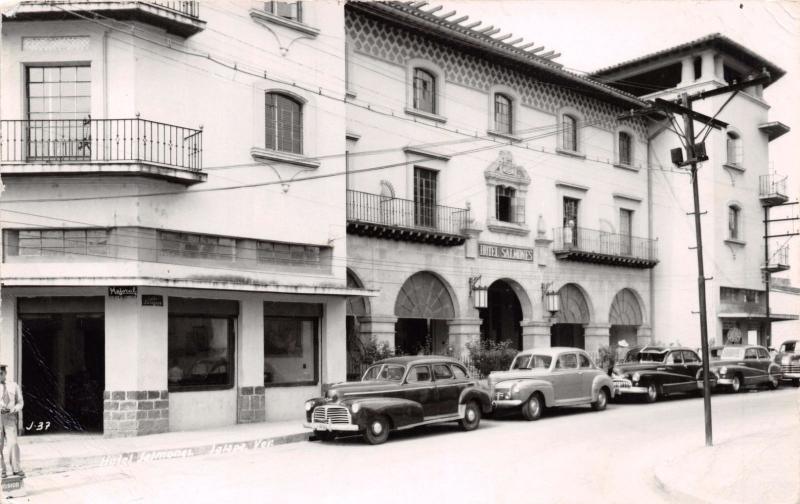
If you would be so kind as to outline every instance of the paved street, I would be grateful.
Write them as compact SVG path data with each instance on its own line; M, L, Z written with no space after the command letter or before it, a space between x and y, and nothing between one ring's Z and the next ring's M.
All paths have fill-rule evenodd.
M254 502L462 502L674 502L656 486L652 471L657 464L703 445L702 400L695 398L676 398L649 405L631 403L613 404L604 412L596 413L584 407L549 414L532 424L516 417L484 421L478 431L464 434L450 424L393 435L385 445L371 447L354 438L333 443L297 443L257 451L139 464L134 466L97 469L29 478L27 482L29 497L21 502L67 504L72 503L183 502L187 503ZM715 440L720 443L740 436L800 425L800 389L785 387L775 392L763 391L713 396ZM797 478L800 485L800 474L786 474L786 478Z

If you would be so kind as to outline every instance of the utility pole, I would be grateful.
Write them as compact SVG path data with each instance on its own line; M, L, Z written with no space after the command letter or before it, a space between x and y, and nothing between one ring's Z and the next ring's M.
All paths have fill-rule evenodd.
M699 198L699 190L697 168L697 157L695 151L694 120L691 115L692 107L688 94L684 93L681 97L682 105L690 112L683 116L686 140L687 155L690 161L694 208L694 214L698 271L698 280L702 365L703 391L705 426L705 438L706 446L712 446L713 442L711 401L710 400L709 359L706 301L704 264L702 240L701 218Z

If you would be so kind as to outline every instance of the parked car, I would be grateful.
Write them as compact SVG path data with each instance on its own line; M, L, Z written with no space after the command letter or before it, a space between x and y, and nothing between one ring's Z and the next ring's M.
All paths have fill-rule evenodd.
M774 361L781 366L782 378L784 380L791 381L795 387L800 386L800 340L788 340L781 344L777 355Z
M733 392L738 392L747 386L768 385L772 390L778 387L781 377L781 367L770 358L767 348L761 346L736 344L724 346L719 360L711 363L710 370L715 375L717 387L724 387Z
M638 346L630 347L618 363L635 363L639 361L639 355L642 351L646 351L656 349L660 350L663 347L648 346Z
M589 404L595 410L604 410L609 400L613 398L613 384L608 375L594 364L586 352L578 348L562 347L528 349L517 354L508 371L492 372L488 377L494 408L498 410L520 409L525 419L536 420L540 417L545 407L570 406Z
M478 386L477 382L457 360L441 356L406 356L386 359L378 362L367 369L360 382L340 383L332 386L325 396L312 399L305 403L306 417L305 427L313 429L316 437L323 441L328 441L343 433L361 433L369 444L379 444L386 441L390 431L407 429L427 424L456 421L465 432L478 428L482 414L491 412L491 401L487 390Z
M702 368L700 358L696 352L689 348L671 347L667 348L659 347L650 347L638 353L638 362L622 364L615 367L613 371L613 382L616 396L632 395L641 397L648 402L653 402L664 396L680 393L696 393L702 389Z
M709 361L715 361L720 360L722 352L725 347L723 346L710 346L709 349ZM702 350L698 350L698 354L702 356L701 351Z

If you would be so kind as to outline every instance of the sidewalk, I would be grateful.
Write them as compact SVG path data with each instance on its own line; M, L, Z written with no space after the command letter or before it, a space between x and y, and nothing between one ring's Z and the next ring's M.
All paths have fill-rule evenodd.
M105 466L127 465L174 458L185 458L215 453L226 453L261 449L282 444L306 441L310 436L310 431L302 427L303 418L291 421L242 424L206 430L174 432L137 437L115 438L104 438L100 435L88 434L72 434L40 436L25 436L20 438L22 465L28 476Z
M795 427L740 437L710 448L703 447L656 467L655 472L656 483L679 502L691 503L766 504L800 504L800 429Z

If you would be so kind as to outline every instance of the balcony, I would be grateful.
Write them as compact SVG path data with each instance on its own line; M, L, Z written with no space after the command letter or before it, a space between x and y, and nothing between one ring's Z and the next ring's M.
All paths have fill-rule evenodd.
M769 259L766 263L762 264L762 271L773 273L789 270L790 269L789 258L789 247L788 244L779 248L774 252L769 255Z
M657 241L649 239L591 229L579 228L574 230L563 228L555 228L553 232L554 240L554 253L558 259L583 262L638 268L652 268L658 263L657 254Z
M425 205L414 201L355 191L347 190L347 232L352 234L397 240L427 243L444 246L454 246L463 244L466 238L462 231L469 221L469 210L438 205Z
M88 173L115 175L134 175L165 179L187 185L205 181L207 176L202 170L202 130L193 129L140 119L87 119L69 120L0 120L0 165L4 177L47 174L70 175Z
M780 205L788 201L787 184L787 176L771 173L773 174L761 175L759 178L759 196L762 206L769 207Z
M101 1L79 0L60 0L38 1L27 0L19 3L17 7L3 15L3 22L49 20L71 20L100 16L125 21L138 21L161 28L170 33L183 37L188 37L204 29L206 22L199 19L199 1L139 1L117 0Z

